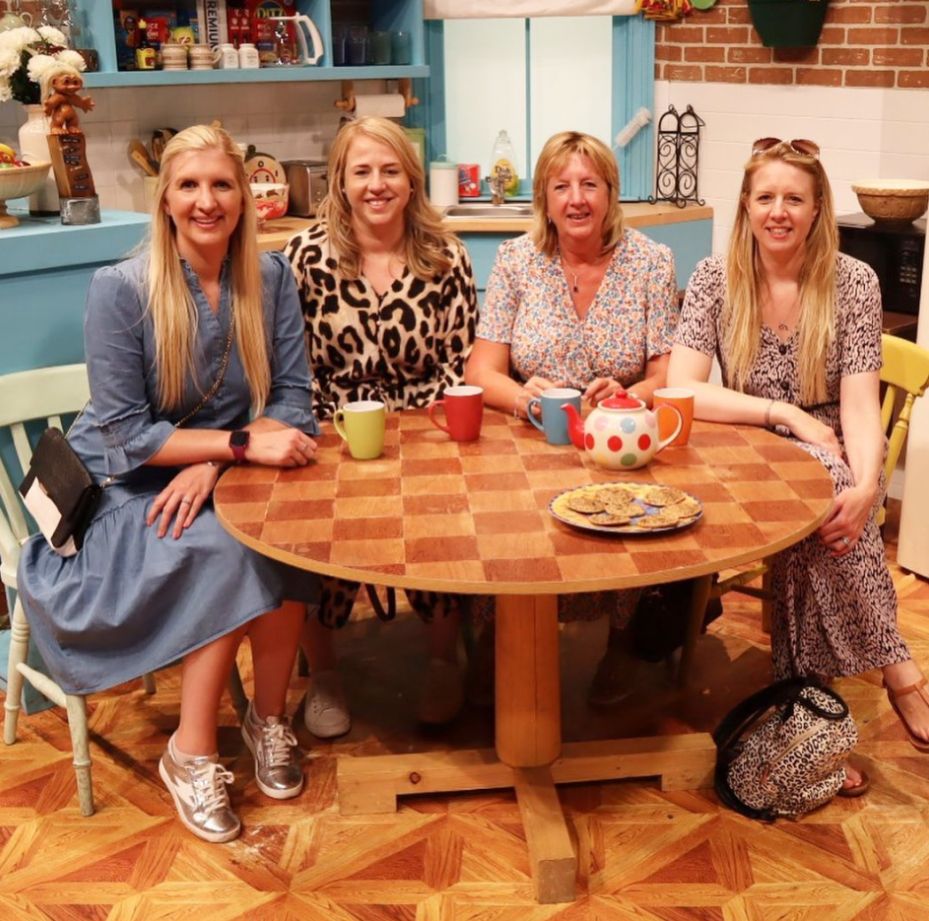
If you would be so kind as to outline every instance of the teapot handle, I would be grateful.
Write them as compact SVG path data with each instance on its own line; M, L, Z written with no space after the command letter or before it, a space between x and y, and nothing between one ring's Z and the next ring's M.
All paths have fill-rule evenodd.
M659 441L655 453L657 454L675 440L682 430L683 424L683 417L681 412L676 406L669 404L663 404L654 409L656 417L663 411L672 411L677 417L677 426L671 435L666 438Z

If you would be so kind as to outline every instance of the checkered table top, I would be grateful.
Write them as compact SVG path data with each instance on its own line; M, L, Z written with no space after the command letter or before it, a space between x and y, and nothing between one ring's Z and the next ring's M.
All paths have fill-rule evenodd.
M220 521L233 535L260 553L314 572L377 584L466 593L554 594L642 586L703 575L774 553L807 536L823 521L832 503L832 482L825 468L795 445L761 428L695 422L688 447L666 449L641 471L613 472L598 468L573 446L550 446L536 429L523 421L486 409L480 441L458 444L432 425L422 410L390 414L384 454L378 460L354 461L329 424L324 427L316 462L295 470L246 466L229 468L215 489L215 506ZM548 511L549 501L561 491L586 484L622 481L676 485L702 500L704 518L683 531L622 538L585 534L555 520Z

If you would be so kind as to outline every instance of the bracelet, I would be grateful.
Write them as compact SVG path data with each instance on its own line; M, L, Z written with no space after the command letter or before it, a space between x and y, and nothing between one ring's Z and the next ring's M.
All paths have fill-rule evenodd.
M771 429L771 411L776 401L776 400L772 398L769 401L766 407L764 421L764 427L767 429Z

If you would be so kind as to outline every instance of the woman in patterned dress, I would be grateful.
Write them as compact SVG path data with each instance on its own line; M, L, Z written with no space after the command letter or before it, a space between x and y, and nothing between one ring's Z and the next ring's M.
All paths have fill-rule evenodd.
M279 254L258 254L255 211L241 156L228 133L198 125L178 133L164 149L148 247L133 258L95 272L86 301L85 348L91 400L70 431L69 442L97 482L107 485L78 554L59 557L39 535L23 545L17 582L35 641L54 678L67 693L86 695L183 659L179 724L159 762L159 772L173 798L182 823L206 841L223 842L238 836L241 826L225 789L233 779L216 755L219 702L240 643L248 634L254 664L255 692L241 731L254 756L257 786L268 795L280 799L297 796L304 785L299 751L283 707L307 603L318 596L316 581L303 572L265 558L233 539L217 522L211 494L224 465L242 460L281 468L307 464L317 448L299 304L289 265Z
M533 179L533 231L501 245L488 284L476 339L466 371L467 382L484 387L485 404L525 418L529 401L552 387L576 387L592 405L623 388L650 405L654 390L664 385L677 316L676 277L671 249L623 225L617 163L610 149L594 137L569 130L550 137L539 156ZM594 679L589 699L600 704L614 703L629 687L626 627L639 593L627 591L564 598L562 616L591 619L608 613L611 623L609 646Z
M368 117L351 122L340 130L331 149L328 172L329 194L320 207L319 223L293 238L285 247L302 299L317 414L324 419L349 401L379 400L391 411L427 407L448 387L463 383L464 366L473 341L477 315L476 295L469 258L462 244L442 227L441 218L426 199L424 171L402 129L387 119ZM312 671L305 710L306 726L318 737L332 737L348 731L350 724L347 702L338 675L331 631L347 623L359 584L325 578L318 617L309 617L303 643ZM408 590L410 604L427 625L430 661L423 680L418 716L426 723L444 723L453 717L462 703L462 679L457 663L457 640L460 612L468 599L452 595Z
M882 458L885 446L880 420L881 306L877 277L867 265L839 252L830 186L813 141L766 138L756 142L746 167L728 257L713 257L700 263L689 283L669 372L671 385L692 387L696 394L695 413L699 418L772 427L821 461L833 477L835 506L819 531L775 558L772 651L775 676L808 675L826 679L881 668L887 692L915 747L929 751L929 699L923 678L896 626L896 598L874 512L883 500ZM863 772L849 768L846 789L857 792L868 786ZM707 383L714 354L721 363L723 386Z

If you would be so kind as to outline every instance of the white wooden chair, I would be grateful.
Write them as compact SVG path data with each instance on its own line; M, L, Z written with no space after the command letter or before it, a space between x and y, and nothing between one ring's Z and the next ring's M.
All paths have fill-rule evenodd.
M79 411L89 399L89 387L84 363L0 375L0 432L9 432L19 468L5 455L0 464L0 580L5 587L17 591L17 567L22 545L30 533L20 496L16 488L29 464L33 448L24 423L41 420L47 426L63 427L61 417ZM94 814L85 696L67 694L49 677L28 664L29 626L18 595L12 610L3 742L14 745L24 681L28 682L43 695L66 710L71 737L80 810L85 817ZM238 672L234 666L229 688L240 716L244 714L245 698ZM146 693L155 693L155 682L150 674L142 677ZM37 424L33 433L36 439L45 426Z

